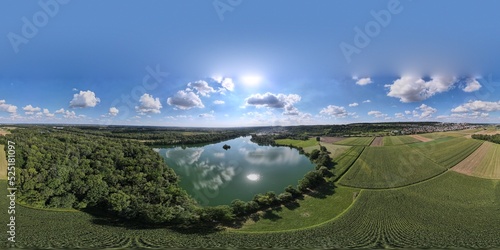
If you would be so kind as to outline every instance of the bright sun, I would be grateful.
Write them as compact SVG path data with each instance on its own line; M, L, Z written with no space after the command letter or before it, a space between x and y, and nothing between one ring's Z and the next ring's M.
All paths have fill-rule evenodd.
M254 86L258 85L262 81L262 77L257 75L247 75L240 78L245 85L250 86Z

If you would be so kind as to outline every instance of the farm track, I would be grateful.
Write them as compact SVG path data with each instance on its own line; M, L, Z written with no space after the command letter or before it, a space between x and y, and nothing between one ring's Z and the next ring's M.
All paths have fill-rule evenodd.
M373 147L379 147L384 146L384 137L377 137L371 142L370 146Z
M422 142L428 142L434 140L429 138L428 138L418 135L409 135L412 137Z

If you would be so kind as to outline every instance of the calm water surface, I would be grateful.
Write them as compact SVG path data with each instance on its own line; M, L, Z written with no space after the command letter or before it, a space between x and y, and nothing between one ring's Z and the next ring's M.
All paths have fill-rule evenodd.
M255 194L273 191L277 194L283 192L285 187L291 184L296 186L298 181L309 171L315 168L306 156L299 154L298 150L285 147L260 146L250 141L252 137L248 136L213 144L193 147L179 147L155 149L165 160L168 165L181 177L180 185L203 206L212 206L226 204L237 198L246 201L251 200ZM226 151L221 147L226 143L232 147Z

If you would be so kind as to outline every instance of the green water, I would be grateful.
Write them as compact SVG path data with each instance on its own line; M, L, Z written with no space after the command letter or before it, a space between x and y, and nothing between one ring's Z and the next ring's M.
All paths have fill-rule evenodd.
M212 206L226 204L237 198L246 201L251 200L255 194L273 191L277 194L283 192L285 187L289 185L296 186L298 181L309 171L315 168L306 156L302 155L295 149L283 147L260 146L250 141L251 137L240 137L240 138L203 146L189 147L160 148L155 150L164 158L166 162L181 178L180 185L203 206ZM225 143L232 147L227 150L222 149Z

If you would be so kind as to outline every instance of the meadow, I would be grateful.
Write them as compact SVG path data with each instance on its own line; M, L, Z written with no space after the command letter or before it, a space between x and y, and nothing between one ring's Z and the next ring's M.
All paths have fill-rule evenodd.
M493 179L500 179L500 145L489 142L484 142L478 149L461 162L452 168L454 171L468 175L484 178Z

